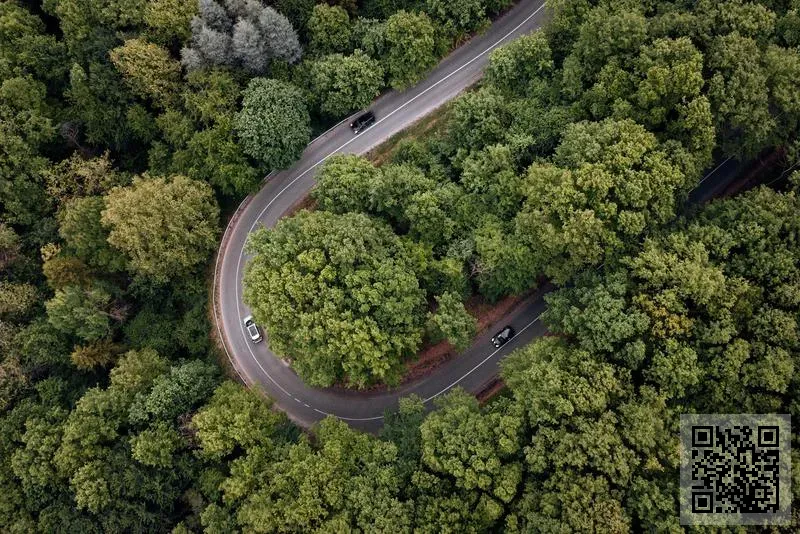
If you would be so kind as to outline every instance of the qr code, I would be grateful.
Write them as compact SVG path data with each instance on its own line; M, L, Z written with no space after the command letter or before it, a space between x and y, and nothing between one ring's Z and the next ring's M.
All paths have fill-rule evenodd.
M763 415L745 414L737 415L681 415L681 524L727 525L736 524L787 524L791 517L790 468L790 419L788 415Z

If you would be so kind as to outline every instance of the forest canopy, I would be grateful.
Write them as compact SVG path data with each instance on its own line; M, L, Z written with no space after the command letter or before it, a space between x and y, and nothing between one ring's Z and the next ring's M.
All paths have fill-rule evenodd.
M418 397L404 398L376 436L330 417L305 433L255 390L231 381L210 335L207 274L231 206L254 191L267 173L293 164L311 138L385 91L414 85L450 50L511 5L510 0L45 0L0 2L0 532L369 532L678 531L678 423L680 413L788 413L800 418L800 288L800 174L790 172L800 153L800 4L795 0L549 0L546 26L493 52L482 81L454 101L438 129L426 136L405 139L380 167L359 156L333 156L321 167L309 209L252 235L245 293L273 348L289 359L308 384L364 387L398 383L421 345L444 338L460 350L470 345L476 324L464 305L473 298L488 302L530 291L544 278L555 283L543 320L551 333L512 353L501 365L505 390L486 405L457 388L428 407ZM761 157L780 159L787 169L765 186L703 206L687 206L687 195L719 161Z

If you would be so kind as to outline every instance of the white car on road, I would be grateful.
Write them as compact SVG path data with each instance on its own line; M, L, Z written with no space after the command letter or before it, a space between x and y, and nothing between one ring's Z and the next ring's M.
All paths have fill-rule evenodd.
M253 343L258 343L262 341L263 337L258 327L255 323L252 314L244 318L244 326L247 333Z

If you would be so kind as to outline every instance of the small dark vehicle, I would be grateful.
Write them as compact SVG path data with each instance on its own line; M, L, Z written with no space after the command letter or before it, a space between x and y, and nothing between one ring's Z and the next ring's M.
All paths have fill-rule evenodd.
M353 122L349 123L351 128L355 134L358 134L365 129L375 123L376 119L375 115L371 110L357 117Z
M506 344L514 335L515 333L511 326L505 326L503 329L492 337L492 344L497 348L499 348Z

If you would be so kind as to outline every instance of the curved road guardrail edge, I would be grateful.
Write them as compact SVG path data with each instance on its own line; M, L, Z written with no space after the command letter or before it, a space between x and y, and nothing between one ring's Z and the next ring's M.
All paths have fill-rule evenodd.
M512 341L500 349L494 349L489 342L490 332L479 337L467 352L437 368L428 376L388 391L374 392L352 392L307 387L282 360L268 350L266 341L254 347L246 338L241 321L246 311L239 295L244 258L243 246L248 234L259 224L272 226L292 204L308 192L313 185L313 171L330 156L340 152L363 154L444 104L480 78L490 52L510 40L540 27L546 2L539 0L523 0L500 18L483 34L473 39L444 58L425 80L402 93L390 92L380 97L371 107L379 117L377 123L356 137L344 125L354 114L344 119L310 142L300 160L290 169L271 173L265 178L259 191L245 198L228 221L215 259L212 292L212 306L218 338L231 365L244 384L251 387L256 385L273 400L274 404L300 425L309 426L328 415L333 415L361 428L373 430L382 425L384 409L394 407L400 397L416 393L428 403L458 385L474 393L497 375L497 361L513 349L543 333L539 317L544 308L540 298L516 309L501 322L514 324L518 333ZM411 113L401 114L413 104L417 104ZM230 257L238 250L235 266Z

